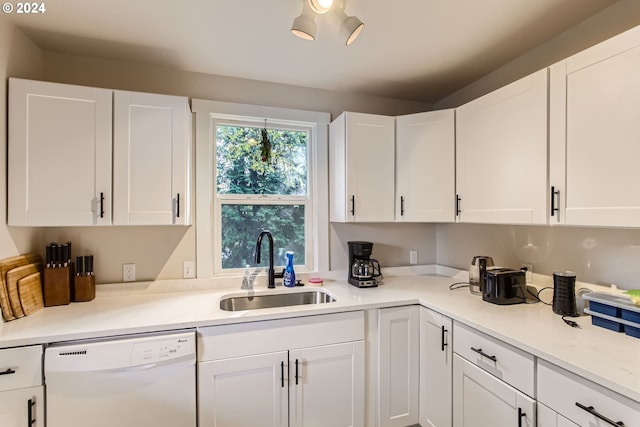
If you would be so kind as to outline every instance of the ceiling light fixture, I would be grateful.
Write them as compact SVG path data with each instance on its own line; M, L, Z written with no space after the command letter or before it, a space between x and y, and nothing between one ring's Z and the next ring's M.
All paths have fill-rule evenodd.
M317 28L314 14L321 15L325 14L331 10L334 4L334 0L302 0L303 4L302 13L294 19L291 29L291 32L295 35L306 40L315 40L315 37ZM348 16L345 12L345 4L346 0L343 0L340 5L334 7L336 16L339 20L340 24L340 34L345 38L345 42L347 46L351 45L360 34L364 26L361 20L354 16Z
M347 46L351 45L359 35L363 29L364 25L360 19L354 16L347 16L343 8L338 12L340 15L341 24L340 27L340 32L341 36L345 38L345 41Z
M310 6L313 11L318 14L324 14L329 11L331 7L333 4L333 0L308 0Z
M300 15L294 19L291 29L291 32L295 35L303 39L308 40L315 40L315 36L317 28L313 14L310 8L310 0L308 4L307 0L306 0L303 0L303 6L301 15Z

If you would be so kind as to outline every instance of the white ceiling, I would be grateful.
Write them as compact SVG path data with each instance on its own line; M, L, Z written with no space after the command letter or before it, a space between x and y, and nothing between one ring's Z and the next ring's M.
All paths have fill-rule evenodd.
M316 41L306 41L291 35L290 30L293 19L301 12L302 0L50 0L45 2L46 12L40 15L8 15L43 50L102 58L157 64L190 71L426 102L434 102L459 89L614 3L608 0L347 0L346 13L358 17L366 24L360 37L348 48L339 36L334 16L319 16Z

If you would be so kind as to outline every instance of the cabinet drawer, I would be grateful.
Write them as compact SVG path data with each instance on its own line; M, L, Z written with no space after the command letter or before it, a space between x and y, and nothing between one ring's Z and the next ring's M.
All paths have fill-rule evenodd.
M602 425L610 425L586 410L579 407L578 404L593 408L592 410L616 423L623 422L625 427L640 427L640 404L590 381L542 360L538 360L537 369L538 400L560 414L581 426Z
M453 346L454 352L493 375L501 379L529 396L534 397L534 357L530 354L455 321Z
M0 350L0 391L36 386L42 385L42 346L31 346L24 347L5 349Z

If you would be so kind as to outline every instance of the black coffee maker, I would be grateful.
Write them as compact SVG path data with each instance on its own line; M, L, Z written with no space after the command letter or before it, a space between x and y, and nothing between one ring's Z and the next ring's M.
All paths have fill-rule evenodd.
M372 252L373 243L362 241L348 241L349 257L349 267L348 280L351 285L358 287L375 287L382 282L382 277L380 265L378 261L370 257Z

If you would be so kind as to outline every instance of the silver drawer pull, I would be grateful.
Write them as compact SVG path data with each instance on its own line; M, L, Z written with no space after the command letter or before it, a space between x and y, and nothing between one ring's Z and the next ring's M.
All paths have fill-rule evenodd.
M8 368L4 371L0 371L0 375L7 375L14 374L17 372L14 369Z
M477 349L473 347L470 347L472 351L473 351L481 355L482 356L487 358L495 362L497 362L497 359L495 355L489 355L483 352L482 349Z
M576 401L575 405L591 414L605 422L613 426L622 427L626 426L625 425L622 421L620 421L616 422L598 413L593 406L586 406L577 402Z

